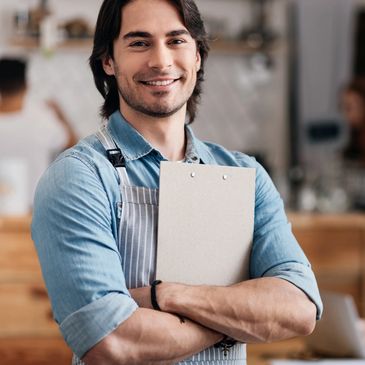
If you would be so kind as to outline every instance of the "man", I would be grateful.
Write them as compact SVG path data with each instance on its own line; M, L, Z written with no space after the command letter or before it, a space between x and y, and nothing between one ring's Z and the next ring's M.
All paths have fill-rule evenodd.
M49 101L48 104L31 101L27 96L28 89L26 79L27 62L20 58L4 57L0 59L0 159L17 159L26 165L28 182L22 181L27 184L28 196L27 206L31 207L34 193L38 180L51 161L55 153L71 146L76 143L76 135L59 106L53 101Z
M200 93L208 47L203 23L193 0L137 0L131 1L105 0L100 11L96 28L93 53L90 60L96 84L105 99L101 114L108 119L108 125L101 132L82 141L73 149L60 157L47 172L39 185L33 221L33 237L37 248L56 319L67 342L75 353L74 364L80 363L79 357L87 364L173 364L179 362L193 364L245 364L245 347L242 343L272 341L311 333L322 309L316 283L309 264L292 234L284 213L282 202L269 177L260 165L244 154L230 152L219 146L199 141L185 123L186 117L193 122ZM250 167L256 167L255 233L250 266L251 280L228 287L188 286L181 283L154 283L159 165L162 160ZM231 338L239 341L228 352Z

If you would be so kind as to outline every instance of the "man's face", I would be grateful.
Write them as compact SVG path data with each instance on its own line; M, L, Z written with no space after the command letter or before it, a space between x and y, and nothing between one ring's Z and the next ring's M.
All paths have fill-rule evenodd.
M181 20L177 9L166 0L134 0L125 6L122 11L122 25L120 35L114 43L114 60L106 58L103 63L105 72L110 75L115 75L118 85L122 112L137 112L154 117L167 117L184 108L194 89L201 62L195 41L191 36Z

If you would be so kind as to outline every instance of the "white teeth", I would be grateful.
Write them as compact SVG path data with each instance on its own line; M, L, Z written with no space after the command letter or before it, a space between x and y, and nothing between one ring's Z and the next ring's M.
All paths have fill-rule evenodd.
M153 86L166 86L171 84L175 81L173 80L166 80L162 81L147 81L146 84Z

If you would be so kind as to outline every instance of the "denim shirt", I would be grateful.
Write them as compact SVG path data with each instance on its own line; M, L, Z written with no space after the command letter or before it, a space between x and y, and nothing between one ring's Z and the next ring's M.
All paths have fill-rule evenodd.
M118 327L122 322L129 318L138 307L127 289L121 263L121 257L117 247L118 218L120 214L120 194L117 172L107 159L105 151L96 136L92 135L82 140L74 147L62 153L41 178L36 192L32 226L32 236L37 250L56 321L66 341L77 356L81 358L87 351ZM250 278L277 277L289 281L307 294L317 307L317 318L321 317L322 305L316 281L308 261L292 233L284 211L283 203L268 174L256 160L240 152L231 152L216 144L203 142L196 138L187 125L186 130L187 145L185 157L187 163L198 160L203 164L249 167L256 169L256 180L254 234L250 265ZM153 147L117 111L110 117L108 128L125 158L127 172L132 185L158 189L160 162L166 159Z

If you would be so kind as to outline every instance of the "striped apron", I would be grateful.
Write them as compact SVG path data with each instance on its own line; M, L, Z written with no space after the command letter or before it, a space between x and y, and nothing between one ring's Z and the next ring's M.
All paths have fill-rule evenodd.
M148 286L155 280L155 273L157 234L158 204L158 189L152 189L141 187L131 185L128 177L123 157L120 150L117 146L106 128L104 126L96 135L106 150L109 158L112 162L118 173L120 180L120 189L122 208L118 233L118 249L121 255L123 268L127 286L129 289ZM235 344L225 356L221 349L212 347L205 350L195 355L190 358L178 363L180 365L241 365L246 363L246 346L242 344ZM74 355L72 365L84 365L84 363Z

